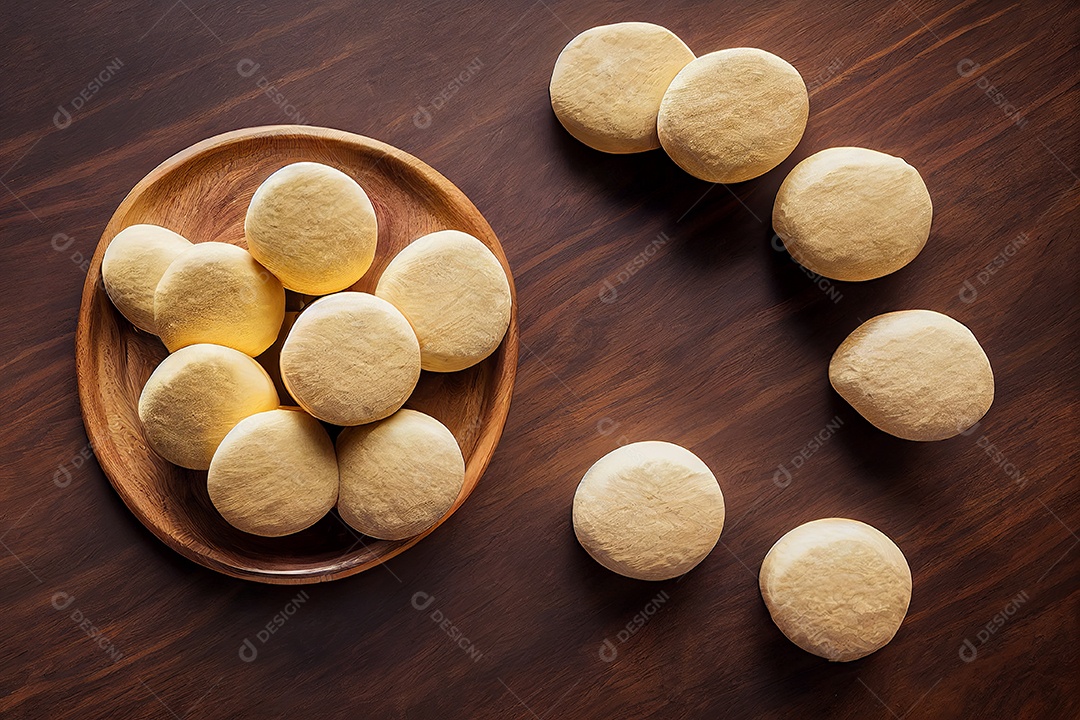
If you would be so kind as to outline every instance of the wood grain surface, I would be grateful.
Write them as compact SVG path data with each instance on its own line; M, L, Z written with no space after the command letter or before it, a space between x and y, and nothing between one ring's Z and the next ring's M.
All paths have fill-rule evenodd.
M0 573L0 716L7 718L232 718L236 717L547 718L642 717L1067 718L1078 717L1080 511L1078 426L1077 53L1080 6L1065 2L576 2L392 2L42 2L4 5L0 163L0 368ZM134 184L161 161L198 140L241 127L292 122L342 128L399 146L443 173L478 206L502 242L517 284L522 353L508 425L488 470L466 505L424 542L372 571L322 586L274 587L228 578L187 561L155 538L125 507L95 462L80 420L74 368L74 332L87 261L113 212ZM619 157L592 152L562 131L548 106L547 81L558 51L577 33L596 24L633 19L664 23L700 54L725 47L758 45L794 63L812 91L809 127L793 157L762 178L735 186L709 186L682 173L661 152ZM771 200L785 173L802 157L834 145L863 145L902 156L923 172L936 209L930 243L912 264L892 276L858 285L811 279L770 241ZM915 587L908 617L890 646L858 662L833 665L796 649L772 624L758 592L756 572L771 543L800 522L837 514L869 522L893 538L909 558ZM683 579L654 584L619 578L592 561L574 540L569 512L576 483L591 463L623 441L672 440L696 452L720 477L730 518L715 552ZM998 383L995 404L972 434L937 443L902 442L874 430L829 389L826 370L831 351L862 319L904 307L944 311L970 326L989 354Z

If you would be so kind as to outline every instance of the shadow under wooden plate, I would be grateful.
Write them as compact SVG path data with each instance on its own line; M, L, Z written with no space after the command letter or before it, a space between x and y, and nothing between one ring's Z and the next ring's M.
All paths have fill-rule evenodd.
M482 215L455 185L418 159L381 142L338 130L292 125L242 129L205 140L169 158L138 183L120 205L102 235L85 280L76 339L76 366L84 426L102 469L126 505L154 534L180 554L207 567L235 577L277 584L311 583L341 578L370 568L411 547L430 532L402 541L383 541L357 535L332 512L313 527L288 537L264 538L243 533L226 523L212 506L206 490L206 473L178 468L159 457L147 444L137 413L138 397L151 372L168 353L158 338L133 328L110 303L101 282L101 260L108 243L122 229L136 223L155 223L176 231L193 242L216 240L244 246L243 221L250 198L260 183L281 166L306 159L339 168L363 185L375 207L379 225L378 250L370 271L350 289L371 292L391 257L417 237L441 229L458 229L476 236L494 252L506 270L514 300L509 328L499 349L480 364L455 374L424 373L407 405L436 417L454 433L465 455L466 475L461 494L440 524L462 504L479 481L498 443L508 413L519 351L516 300L512 276L499 241Z

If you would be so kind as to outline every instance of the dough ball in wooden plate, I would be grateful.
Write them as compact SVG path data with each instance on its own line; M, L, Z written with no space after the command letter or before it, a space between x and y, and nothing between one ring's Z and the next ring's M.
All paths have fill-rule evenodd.
M276 408L279 402L273 383L263 368L250 357L232 348L209 344L194 344L176 351L162 361L148 379L139 398L138 413L145 435L151 446L159 455L179 466L199 470L208 470L215 451L226 434L241 420L253 414Z
M269 410L246 417L232 428L219 445L210 464L207 481L210 499L221 515L233 526L248 533L270 537L283 536L306 529L322 518L336 504L338 489L338 468L333 442L319 421L298 408Z
M851 519L829 518L805 523L785 534L769 551L760 567L759 584L763 599L776 625L790 640L804 650L832 661L851 661L865 656L881 648L893 638L905 617L910 602L912 587L911 573L903 553L887 536L871 526Z
M269 348L276 338L284 316L285 296L281 283L241 247L221 242L205 242L196 244L178 256L165 271L155 291L154 312L159 335L170 352L200 342L227 346L251 356L256 356Z
M448 512L460 493L464 481L465 463L460 449L451 431L433 417L411 409L401 409L387 419L371 424L343 429L337 440L340 485L338 511L342 519L357 531L378 539L399 540L414 536L432 527Z
M248 208L244 224L248 247L253 256L278 277L286 288L304 294L323 295L344 290L360 279L371 265L375 255L378 234L375 210L365 190L351 177L338 169L316 162L297 162L279 169L263 182L255 192Z
M396 255L381 275L375 294L398 308L412 325L420 344L422 369L431 371L450 372L465 369L485 359L498 347L509 325L512 306L510 286L501 263L485 245L469 234L455 230L445 230L428 234L412 242Z
M416 335L405 316L388 301L366 293L343 292L321 298L305 308L295 321L280 353L281 377L291 396L306 410L319 419L338 425L358 425L386 418L402 406L416 386L420 373L420 349Z
M603 566L619 574L643 580L664 580L687 573L709 554L719 539L725 519L724 498L715 476L697 456L680 446L665 442L647 441L625 445L605 455L588 470L576 490L573 505L573 523L576 536L586 551Z
M906 310L879 315L865 322L849 335L834 353L829 366L830 382L837 392L871 423L883 431L907 440L926 441L940 440L958 435L978 422L991 406L994 396L994 377L989 361L979 342L967 327L946 315L928 310Z
M595 27L581 33L567 44L557 59L550 82L550 98L556 117L572 136L594 149L610 153L634 153L660 148L657 132L657 115L664 92L681 69L694 59L694 53L670 30L650 23L625 22Z
M774 229L794 259L811 271L836 280L860 281L878 278L898 270L913 260L923 248L929 236L933 212L931 198L918 171L900 158L866 148L836 147L815 153L795 166L781 185L775 200L772 218Z
M774 54L755 48L735 48L710 53L694 60L681 70L668 87L660 106L657 123L660 142L670 157L687 172L700 179L718 183L737 183L757 177L778 166L797 146L805 130L809 107L808 93L800 75L794 67Z
M103 256L101 268L103 282L109 298L119 311L137 328L156 335L157 329L154 319L154 298L157 285L168 267L176 257L193 245L180 235L161 226L150 224L136 224L124 228L110 241Z

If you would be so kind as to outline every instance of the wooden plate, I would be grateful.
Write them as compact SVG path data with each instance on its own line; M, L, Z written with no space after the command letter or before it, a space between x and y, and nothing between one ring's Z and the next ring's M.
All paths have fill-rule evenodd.
M313 160L339 168L361 183L374 203L379 223L378 251L372 268L352 289L370 292L390 259L413 239L439 229L458 229L475 235L491 249L506 269L514 301L509 329L497 352L476 366L453 374L424 373L407 406L426 412L446 424L462 446L467 472L461 494L443 521L461 505L479 481L495 449L507 416L516 371L518 336L513 280L499 241L481 214L451 182L416 158L381 142L338 130L289 125L242 129L205 140L173 156L140 181L122 202L105 229L92 260L84 287L76 339L76 365L84 425L102 469L127 506L162 541L189 559L225 574L266 583L295 584L325 581L361 572L411 547L431 531L403 541L384 541L356 535L333 512L307 531L276 539L245 534L228 525L211 505L206 488L206 473L181 469L161 459L149 448L137 416L138 397L150 373L168 353L158 338L133 328L109 302L101 282L101 260L108 243L122 229L135 223L154 223L173 229L194 242L217 240L244 246L243 221L252 193L274 170L294 161Z

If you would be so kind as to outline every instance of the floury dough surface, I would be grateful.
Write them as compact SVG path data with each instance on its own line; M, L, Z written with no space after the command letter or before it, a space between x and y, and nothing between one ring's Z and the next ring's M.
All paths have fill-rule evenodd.
M375 210L366 192L352 177L337 169L315 162L298 162L286 166L273 173L254 193L245 217L245 233L250 251L255 258L277 276L287 289L303 294L323 295L344 290L359 280L371 265L375 255L378 232Z
M595 27L580 34L567 44L557 59L550 82L550 98L556 117L572 136L594 149L610 153L634 153L660 148L656 125L660 103L666 89L678 72L694 58L692 51L672 32L658 25L639 22L626 22Z
M832 661L851 661L865 656L881 648L894 637L907 612L912 592L911 573L903 553L887 536L867 524L850 519L828 518L805 523L785 534L766 555L760 570L759 583L763 599L776 625L790 640L804 650Z
M573 524L577 538L586 551L603 566L619 574L643 580L664 580L684 574L701 562L713 549L720 537L725 517L725 502L715 476L703 462L688 450L668 442L648 441L625 445L607 454L590 468L579 484L573 501Z
M861 281L881 277L902 268L914 259L923 248L929 236L933 214L931 198L918 171L900 158L866 148L839 147L823 150L801 161L784 180L776 197L772 216L774 229L794 259L813 272L836 280Z
M174 259L193 245L180 235L163 227L149 224L136 224L123 229L110 242L103 256L101 268L103 282L109 298L121 313L138 329L157 335L157 327L154 321L154 297L156 288L162 276Z
M926 441L941 440L958 435L978 422L991 406L994 396L994 377L989 361L979 342L967 327L946 315L928 310L905 310L877 316L860 325L836 350L829 364L829 379L836 391L873 425L886 432L906 440Z
M737 183L757 177L778 166L798 145L806 126L809 108L808 94L801 76L793 66L777 56L757 48L734 48L706 54L687 64L672 81L661 102L657 123L660 142L671 158L688 173L700 179L717 183Z

